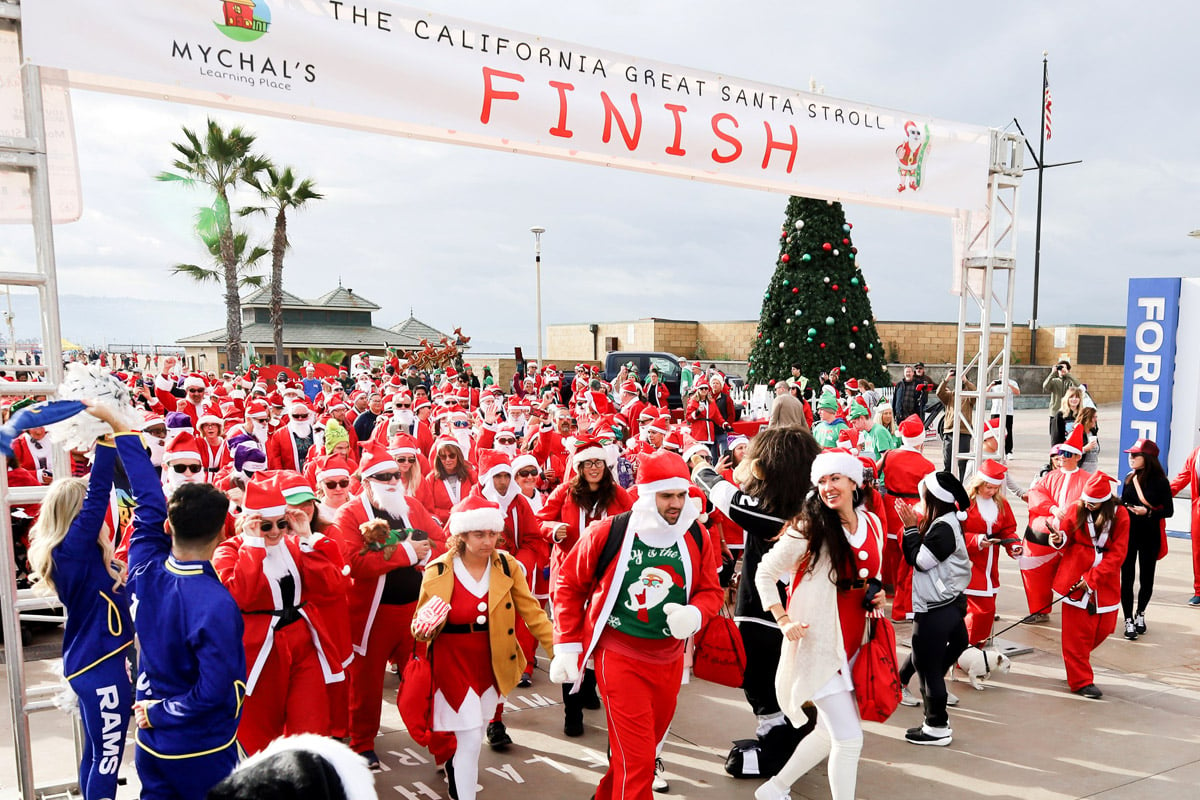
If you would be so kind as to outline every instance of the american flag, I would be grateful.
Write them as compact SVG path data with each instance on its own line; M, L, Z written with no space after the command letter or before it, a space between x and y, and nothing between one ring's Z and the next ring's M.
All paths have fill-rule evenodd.
M1046 140L1051 139L1051 120L1052 98L1050 89L1048 84L1048 80L1044 80L1044 131Z

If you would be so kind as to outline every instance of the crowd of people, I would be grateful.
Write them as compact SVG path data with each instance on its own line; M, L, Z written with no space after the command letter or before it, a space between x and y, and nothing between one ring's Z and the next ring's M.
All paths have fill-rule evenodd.
M912 744L944 746L953 740L945 675L967 647L984 647L993 632L1001 557L1017 558L1033 625L1062 603L1063 655L1069 690L1098 699L1089 657L1124 613L1126 638L1144 636L1164 518L1171 515L1171 493L1189 482L1196 498L1196 469L1168 482L1153 442L1141 441L1128 451L1131 473L1124 485L1082 466L1096 439L1095 418L1063 369L1051 376L1062 395L1051 419L1052 466L1025 491L1007 475L1011 436L1003 404L984 432L984 461L958 470L945 452L941 469L926 455L925 395L943 395L919 366L908 370L889 401L871 385L832 373L812 385L781 375L770 420L743 436L725 377L696 370L680 409L667 408L656 382L630 375L609 385L580 364L568 392L553 364L516 377L508 390L452 368L427 376L393 363L325 379L267 381L256 374L186 374L167 358L149 375L113 374L129 383L142 421L134 427L102 402L88 408L113 431L77 454L79 477L54 480L28 537L29 575L61 598L69 613L64 639L64 673L79 699L86 742L79 783L85 798L113 797L121 755L111 738L134 718L137 769L145 798L202 798L243 756L261 752L281 735L312 734L344 740L374 770L386 674L421 656L430 664L429 748L458 800L475 797L480 749L513 743L502 718L505 695L535 682L538 646L548 658L549 680L563 685L563 735L584 735L588 710L604 710L611 758L595 797L647 797L668 785L662 752L684 676L685 645L722 609L735 572L734 608L746 653L744 693L754 717L759 800L787 797L792 783L826 758L833 798L853 798L863 740L853 662L877 621L912 622L912 654L899 671L904 705L923 705L923 723L904 733ZM9 464L9 483L45 481L54 455L41 428L20 435ZM1018 533L1013 500L1029 504L1029 529Z

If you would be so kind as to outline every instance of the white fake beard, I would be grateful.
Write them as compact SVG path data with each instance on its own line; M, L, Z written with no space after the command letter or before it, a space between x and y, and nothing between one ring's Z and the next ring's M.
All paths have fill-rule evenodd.
M383 484L373 481L370 485L372 495L371 499L372 505L388 514L395 519L408 517L408 508L403 485L399 483L395 484Z
M158 467L162 465L162 461L165 448L165 440L154 437L143 435L143 441L150 452L152 465Z
M515 444L494 444L494 449L498 452L510 455L511 456L515 456L517 452L517 445Z
M459 444L463 459L469 456L471 441L469 429L452 428L452 433L453 437Z
M251 420L249 432L260 444L265 445L268 437L268 427L265 422L257 420Z
M395 423L403 427L405 433L407 433L411 427L414 417L412 410L399 410L394 413L393 418Z
M300 438L308 438L312 433L312 425L311 420L300 420L290 419L288 423L289 431L294 435Z
M314 430L313 437L313 445L317 448L317 452L323 452L324 448L324 430Z
M203 471L196 473L184 472L186 473L176 473L172 467L164 467L164 473L166 476L166 485L171 494L180 486L186 483L199 483L204 482L203 478L204 474Z

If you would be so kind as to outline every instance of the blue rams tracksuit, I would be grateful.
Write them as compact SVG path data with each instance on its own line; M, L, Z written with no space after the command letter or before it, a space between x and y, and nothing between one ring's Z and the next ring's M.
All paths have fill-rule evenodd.
M137 504L129 554L131 609L138 628L139 668L136 686L137 700L155 701L146 709L151 728L136 730L136 763L144 800L203 800L209 789L231 772L238 758L236 738L246 675L242 616L208 561L180 561L171 556L171 542L163 528L165 505L160 487L154 496L143 496L139 489L155 476L148 459L123 462L131 479Z
M131 707L131 684L124 655L134 639L126 589L114 589L114 580L103 564L97 544L107 509L117 453L115 445L98 441L87 491L81 508L64 539L53 551L53 577L59 596L68 612L63 641L63 672L77 696L84 736L83 755L79 771L79 788L85 800L115 798L118 768L122 758ZM141 451L140 437L121 437Z

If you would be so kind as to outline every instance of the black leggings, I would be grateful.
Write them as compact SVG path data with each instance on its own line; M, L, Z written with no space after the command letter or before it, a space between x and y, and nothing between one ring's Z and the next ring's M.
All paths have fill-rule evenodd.
M1155 530L1130 536L1127 554L1121 569L1121 602L1125 619L1133 619L1133 591L1135 576L1135 568L1140 569L1140 581L1137 599L1137 613L1143 613L1147 607L1152 595L1157 561L1160 547L1160 531Z
M954 602L925 612L917 612L914 617L912 639L912 650L900 671L900 681L906 685L914 673L919 673L921 689L925 699L926 724L932 727L947 727L948 717L945 710L947 693L945 675L969 644L964 611L960 603Z
M780 709L775 688L775 676L778 670L783 637L779 627L744 621L739 624L746 655L745 677L742 685L745 696L756 716L765 716L779 713Z

